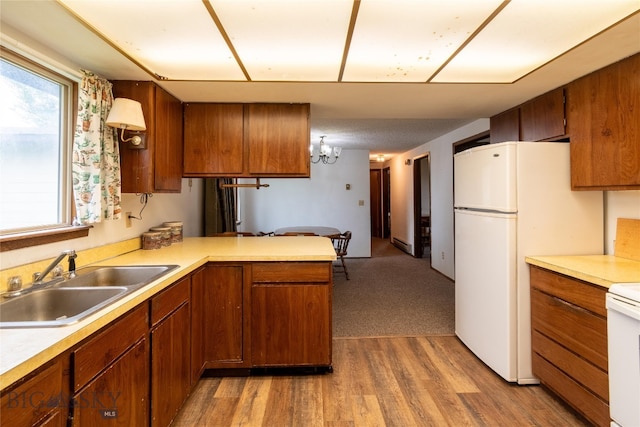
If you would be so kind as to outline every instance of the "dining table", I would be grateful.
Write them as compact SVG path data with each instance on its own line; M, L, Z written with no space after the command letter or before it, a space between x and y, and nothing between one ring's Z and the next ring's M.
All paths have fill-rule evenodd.
M317 235L326 237L341 234L340 230L336 228L332 227L324 226L295 226L293 227L285 227L277 229L274 232L275 235L281 235L287 233L312 233Z

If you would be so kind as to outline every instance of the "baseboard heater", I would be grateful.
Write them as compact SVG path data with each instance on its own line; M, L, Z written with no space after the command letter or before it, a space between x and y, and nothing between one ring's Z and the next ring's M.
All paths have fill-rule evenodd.
M392 241L393 245L400 249L408 254L412 254L412 249L411 245L395 237L394 237Z

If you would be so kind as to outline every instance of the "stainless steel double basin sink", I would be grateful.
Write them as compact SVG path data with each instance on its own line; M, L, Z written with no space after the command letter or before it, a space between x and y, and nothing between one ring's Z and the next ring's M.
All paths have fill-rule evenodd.
M48 285L36 290L26 290L24 294L0 300L0 328L34 328L63 326L72 324L109 305L128 294L152 282L178 267L177 265L140 265L138 266L105 266L89 267L78 270L76 277L65 280L53 280Z

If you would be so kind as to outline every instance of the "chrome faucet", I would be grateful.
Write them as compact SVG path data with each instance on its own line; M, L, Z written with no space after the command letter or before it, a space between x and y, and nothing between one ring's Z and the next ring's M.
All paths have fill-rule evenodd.
M47 266L43 272L34 274L34 279L33 284L41 284L43 280L46 276L50 272L60 263L65 256L69 256L69 278L75 277L75 270L76 268L75 263L75 259L77 256L75 250L65 250L48 266Z

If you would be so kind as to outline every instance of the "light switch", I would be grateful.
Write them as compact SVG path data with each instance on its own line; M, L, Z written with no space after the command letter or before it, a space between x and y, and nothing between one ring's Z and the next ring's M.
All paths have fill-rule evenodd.
M350 190L351 189L351 185L350 184L346 184L346 190Z
M359 200L358 204L360 205L358 206L364 206L364 200Z

